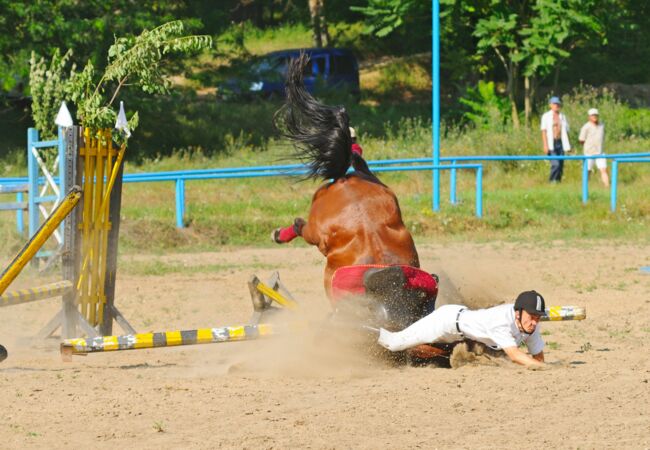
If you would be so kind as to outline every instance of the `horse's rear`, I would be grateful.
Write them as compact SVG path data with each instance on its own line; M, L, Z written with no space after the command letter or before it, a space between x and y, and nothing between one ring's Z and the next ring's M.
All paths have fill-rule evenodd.
M386 186L361 174L351 174L321 186L314 194L308 219L300 234L309 244L316 245L327 259L324 282L327 293L331 295L331 281L336 270L342 267L356 265L403 265L419 267L418 255L412 238L402 220L399 204L393 192Z
M344 108L325 105L317 101L303 88L302 75L307 59L304 55L289 64L286 86L287 100L283 107L276 115L276 125L297 149L296 156L306 163L309 170L308 177L329 180L317 190L313 197L307 222L299 217L292 226L276 230L272 238L280 244L301 236L309 243L317 246L327 259L324 280L326 292L334 304L347 295L373 299L386 313L386 317L399 318L392 321L397 328L408 324L433 307L437 290L437 281L429 274L419 270L419 260L412 237L403 222L399 205L395 194L373 174L360 153L353 151L348 116ZM351 166L355 171L347 174Z

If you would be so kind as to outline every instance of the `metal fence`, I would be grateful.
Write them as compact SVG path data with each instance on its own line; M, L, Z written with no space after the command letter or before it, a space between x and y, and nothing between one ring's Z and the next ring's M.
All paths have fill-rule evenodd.
M483 217L483 171L484 163L498 161L538 161L563 160L579 160L583 162L582 177L582 202L588 203L588 159L606 158L612 160L611 210L615 212L618 189L618 164L625 162L630 163L639 163L650 162L650 152L588 156L582 155L548 156L544 155L497 155L451 156L440 158L441 165L433 165L433 157L367 161L374 172L433 171L450 170L450 203L454 204L458 203L457 188L457 170L474 170L476 182L475 191L475 213L477 217ZM218 168L147 173L135 173L125 174L123 179L124 183L175 182L175 205L176 225L180 228L184 227L186 207L185 182L195 180L226 179L298 176L307 174L306 167L301 164L287 164L246 167ZM27 182L27 177L0 178L0 185L18 184Z

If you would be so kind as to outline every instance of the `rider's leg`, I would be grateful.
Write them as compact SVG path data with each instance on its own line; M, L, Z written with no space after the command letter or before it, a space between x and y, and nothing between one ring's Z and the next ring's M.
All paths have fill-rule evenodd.
M391 351L401 351L421 344L425 344L437 342L449 343L462 340L462 335L456 330L456 319L459 310L465 307L458 305L443 305L427 316L419 320L400 332L390 332L382 328L380 334L378 341L379 344Z

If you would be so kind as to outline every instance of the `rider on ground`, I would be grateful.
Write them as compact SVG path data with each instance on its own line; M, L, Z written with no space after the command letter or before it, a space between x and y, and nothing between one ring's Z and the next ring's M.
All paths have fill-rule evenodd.
M544 365L544 356L543 352L544 342L541 337L539 323L541 316L545 314L545 303L543 297L534 290L520 293L514 304L505 304L485 309L470 310L460 305L445 305L399 332L390 332L381 328L378 343L390 351L400 351L423 344L440 343L451 343L467 339L480 342L492 348L503 350L513 362L529 367L539 367ZM526 344L528 353L523 352L519 347L522 342Z

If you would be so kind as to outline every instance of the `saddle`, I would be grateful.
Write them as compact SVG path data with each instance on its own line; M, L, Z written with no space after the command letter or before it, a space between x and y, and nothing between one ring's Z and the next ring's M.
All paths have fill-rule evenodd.
M331 300L332 305L335 310L351 310L358 306L366 308L370 314L368 318L371 325L389 328L401 329L420 319L435 309L435 303L438 292L438 277L417 268L405 265L356 265L342 267L336 270L332 279Z

